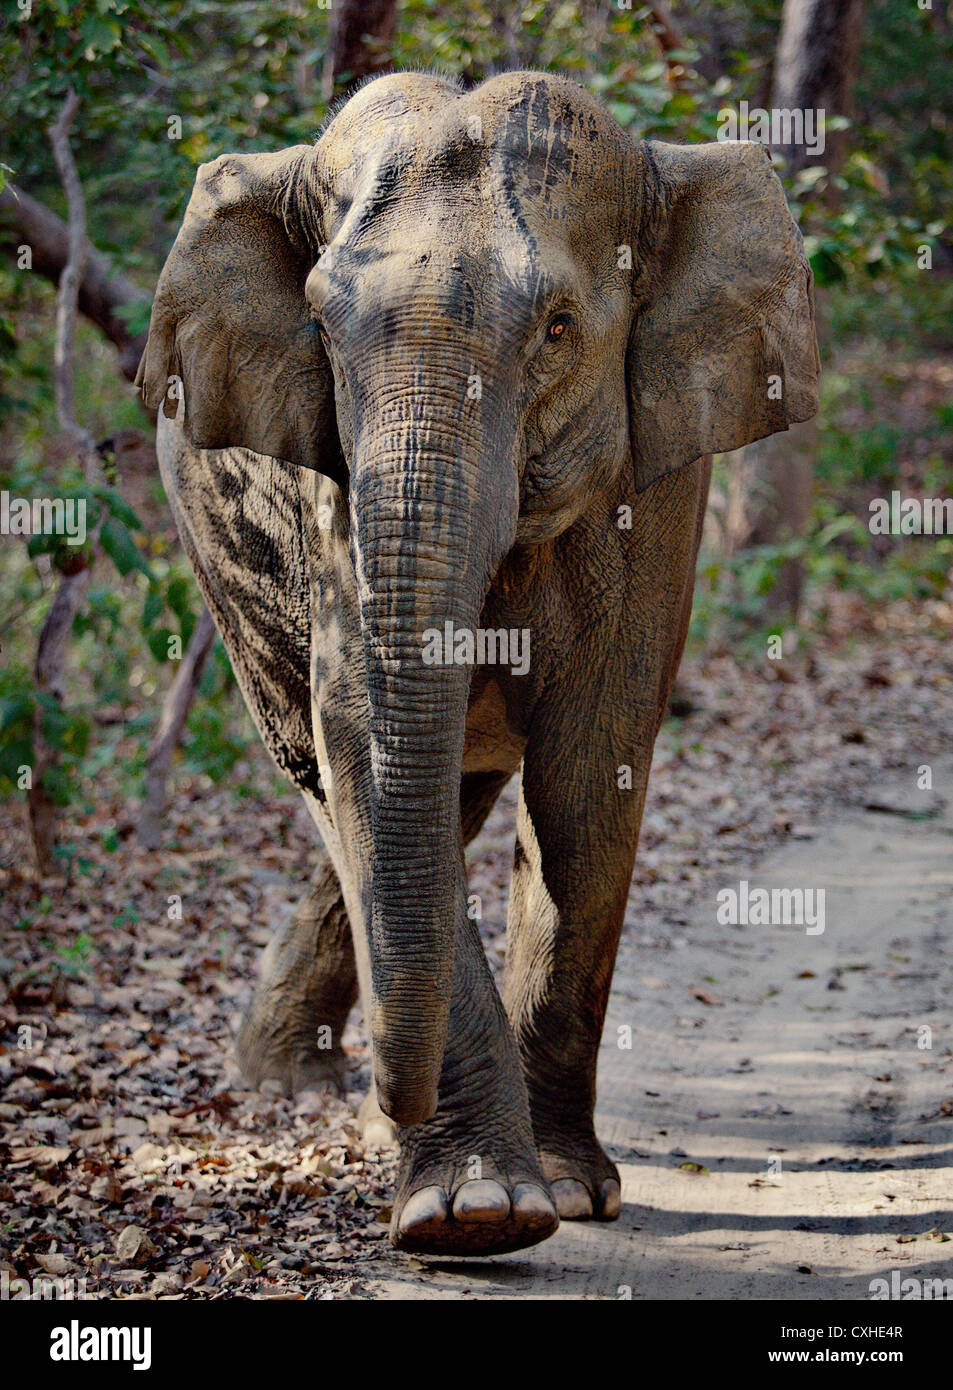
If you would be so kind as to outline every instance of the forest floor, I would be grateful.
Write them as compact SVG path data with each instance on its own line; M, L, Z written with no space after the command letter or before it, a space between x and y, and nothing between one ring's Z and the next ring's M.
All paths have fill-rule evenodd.
M363 1150L352 1114L369 1069L359 1018L345 1037L354 1070L348 1095L247 1090L232 1058L234 1036L263 945L305 884L313 841L305 813L291 793L277 793L262 760L250 765L241 796L178 771L166 845L154 853L136 848L128 801L105 772L94 811L69 818L72 855L68 881L35 881L19 805L4 808L0 822L0 1279L73 1278L82 1297L185 1298L868 1298L873 1277L953 1277L953 1041L947 1004L953 993L953 759L953 614L946 604L895 609L871 622L846 598L832 605L823 636L781 662L710 654L689 659L680 678L685 715L667 722L660 736L600 1063L599 1132L623 1173L623 1214L615 1225L567 1224L536 1250L480 1261L440 1261L394 1253L386 1239L394 1154ZM511 783L467 856L491 964L500 969L516 788ZM719 925L717 893L745 881L754 886L826 890L824 928Z

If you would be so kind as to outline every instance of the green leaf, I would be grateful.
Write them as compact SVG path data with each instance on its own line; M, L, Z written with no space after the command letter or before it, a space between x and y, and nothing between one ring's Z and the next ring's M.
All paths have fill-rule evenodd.
M120 575L125 576L134 570L139 570L152 580L152 573L143 555L137 546L126 525L115 516L109 516L100 530L100 541L103 549L115 565Z
M131 530L143 530L142 522L136 513L115 489L108 487L101 487L96 489L96 494L105 502L108 512Z
M842 264L826 249L821 247L810 258L811 267L816 281L819 285L826 286L844 281L846 277Z
M0 699L0 733L4 733L21 721L27 720L32 714L32 700L29 694L25 692Z
M164 40L156 34L147 36L141 34L138 39L139 44L143 51L155 61L162 70L167 70L169 66L169 52L168 47Z
M168 643L171 636L176 635L167 627L153 629L146 636L146 640L151 652L157 661L164 662L168 661L169 651Z
M169 582L166 593L166 601L171 609L181 621L185 621L190 611L189 599L190 595L190 587L187 579L183 577L176 577Z
M144 629L151 628L161 614L164 608L164 600L160 589L156 586L150 586L146 594L143 609L142 625Z
M620 125L626 126L633 122L640 114L638 108L628 103L616 101L609 103L609 109L614 118L618 121Z
M121 319L130 335L135 337L145 333L149 328L152 304L151 300L147 298L131 300L118 307L115 312L117 317Z

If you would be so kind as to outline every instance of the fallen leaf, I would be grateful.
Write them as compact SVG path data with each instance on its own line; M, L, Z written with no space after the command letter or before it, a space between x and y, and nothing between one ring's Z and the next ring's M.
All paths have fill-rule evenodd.
M145 1121L137 1117L131 1116L119 1116L114 1122L113 1131L116 1136L134 1137L147 1133L147 1126Z
M72 1152L72 1148L50 1145L32 1145L19 1148L10 1148L10 1164L31 1163L40 1169L53 1166L64 1162Z
M721 1005L722 1001L714 994L697 986L692 986L690 991L693 997L700 1002L707 1005L714 1006Z
M143 1228L137 1225L132 1224L125 1227L115 1241L115 1249L117 1257L125 1263L135 1263L146 1259L156 1253L156 1248Z
M151 1142L146 1142L134 1150L131 1156L134 1164L143 1172L155 1172L164 1167L165 1163L164 1153L161 1147Z

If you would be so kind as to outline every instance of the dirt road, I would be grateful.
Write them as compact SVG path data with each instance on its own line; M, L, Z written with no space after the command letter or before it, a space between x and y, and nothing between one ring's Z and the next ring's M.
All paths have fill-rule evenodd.
M953 764L933 767L936 792L916 791L915 774L871 797L886 809L847 813L759 862L750 874L743 864L725 867L682 927L630 916L615 979L600 1061L599 1132L624 1175L622 1219L610 1226L563 1224L556 1236L535 1250L487 1261L434 1261L394 1255L390 1273L365 1276L359 1297L406 1298L865 1299L877 1277L953 1278L953 931L953 796ZM717 893L746 879L750 887L825 889L824 931L809 934L805 926L723 926L716 923Z

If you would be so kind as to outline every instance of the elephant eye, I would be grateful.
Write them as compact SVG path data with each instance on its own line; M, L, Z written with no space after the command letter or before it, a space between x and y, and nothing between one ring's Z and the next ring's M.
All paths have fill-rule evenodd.
M573 323L571 316L567 314L558 314L551 321L547 330L547 341L558 342L567 338Z

